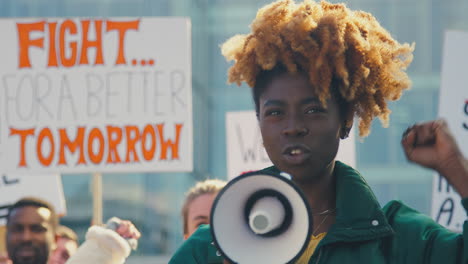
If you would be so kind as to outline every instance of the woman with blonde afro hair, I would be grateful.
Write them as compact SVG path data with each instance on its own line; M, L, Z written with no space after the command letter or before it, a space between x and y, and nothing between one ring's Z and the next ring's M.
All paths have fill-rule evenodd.
M291 0L280 0L261 8L251 26L251 34L236 35L223 44L222 53L234 65L229 69L228 81L240 85L243 81L251 87L262 138L267 153L274 166L260 170L260 174L279 175L284 171L291 176L292 182L302 193L311 210L308 219L299 219L293 212L280 221L281 225L265 234L256 234L247 222L236 230L225 230L232 235L232 241L217 240L209 226L202 226L182 245L171 259L169 264L214 263L370 263L374 264L387 263L442 263L449 264L468 263L468 225L466 221L463 234L453 233L400 201L392 201L381 207L372 191L360 173L348 165L335 160L340 141L348 137L354 118L358 119L360 137L369 135L372 120L377 116L386 127L389 119L388 101L398 100L411 83L405 71L411 62L414 45L400 44L368 13L350 10L344 4L318 3L308 0L298 3ZM408 160L424 167L432 169L447 179L462 198L463 207L468 211L468 164L443 120L436 120L412 126L404 133L401 143ZM285 219L312 223L303 236L292 243L290 229L282 229ZM267 246L277 241L289 241L273 250ZM256 261L246 258L247 253L238 253L242 250L258 255ZM233 219L242 217L233 207ZM244 231L250 239L238 241ZM247 241L256 241L257 245L251 245Z
M222 47L222 53L229 60L234 60L235 64L230 68L228 81L238 83L245 82L251 87L256 87L257 79L263 71L272 70L275 66L282 65L290 72L304 71L308 76L311 85L316 89L322 102L330 96L330 87L333 82L342 97L353 106L353 110L359 119L359 136L368 136L371 123L374 117L379 117L387 127L390 113L386 101L399 99L405 89L409 88L411 83L405 71L412 60L413 47L408 44L399 45L371 14L360 11L352 11L342 4L331 4L327 2L316 3L308 0L296 5L292 0L276 2L263 8L258 12L256 20L251 25L252 33L247 35L237 35L228 40Z

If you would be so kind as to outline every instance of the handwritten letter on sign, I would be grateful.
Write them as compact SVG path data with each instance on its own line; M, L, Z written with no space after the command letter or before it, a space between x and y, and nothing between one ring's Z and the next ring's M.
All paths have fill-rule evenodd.
M448 31L445 36L443 59L442 77L439 104L439 116L446 120L458 143L465 157L468 157L468 51L466 48L468 45L468 32L462 32ZM465 220L467 219L465 211L461 204L460 197L453 188L449 186L446 180L438 175L435 175L433 181L432 217L440 224L454 231L461 231Z
M3 35L0 54L0 128L1 164L7 172L85 172L96 171L105 172L128 171L192 171L192 147L191 40L189 19L180 18L127 18L83 19L43 18L37 19L0 19L0 31Z

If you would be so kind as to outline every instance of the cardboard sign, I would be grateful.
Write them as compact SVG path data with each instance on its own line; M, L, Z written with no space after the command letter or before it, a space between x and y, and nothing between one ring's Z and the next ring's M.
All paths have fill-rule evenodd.
M272 164L263 146L262 139L256 116L254 111L244 111L240 112L228 112L226 115L227 151L227 161L228 179L231 179L243 173L250 171L258 170L272 165ZM341 141L338 153L336 159L342 161L351 166L355 167L356 163L356 156L354 134L354 127L350 132L349 138Z
M0 19L2 38L0 70L0 163L6 172L96 172L149 171L191 171L193 166L192 145L191 41L189 20L184 18L106 18L100 19L30 18L24 19Z
M455 137L464 156L468 158L468 51L466 48L468 45L468 32L447 31L445 36L443 56L442 78L441 83L439 103L439 116L447 121L449 127ZM432 217L440 224L454 231L461 232L465 220L467 219L465 211L461 204L460 197L444 178L435 174L433 182Z
M35 175L17 174L8 174L10 175L0 174L0 226L6 224L6 218L8 211L8 207L10 206L18 200L26 196L44 199L53 205L58 215L66 215L66 206L61 179L60 175L56 174L55 175L49 174L50 175L39 174Z

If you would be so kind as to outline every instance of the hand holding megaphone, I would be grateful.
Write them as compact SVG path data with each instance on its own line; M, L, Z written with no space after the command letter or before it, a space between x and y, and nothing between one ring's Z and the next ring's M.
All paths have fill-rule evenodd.
M297 186L288 178L275 174L260 174L255 172L239 176L228 183L218 195L213 205L211 213L211 231L215 244L224 257L231 263L249 264L254 263L289 263L295 261L305 249L310 238L311 230L311 212L305 197Z

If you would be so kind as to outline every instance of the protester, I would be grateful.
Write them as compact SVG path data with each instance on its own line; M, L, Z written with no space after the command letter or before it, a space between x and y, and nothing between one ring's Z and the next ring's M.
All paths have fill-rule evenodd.
M7 217L6 244L8 255L11 260L12 264L46 264L53 251L57 245L57 239L58 219L53 206L44 200L32 197L27 197L19 200L10 207ZM125 238L132 238L139 239L140 233L130 221L122 221L116 231L96 226L92 226L88 231L87 238L99 239L103 241L96 249L97 251L101 250L104 252L93 252L97 254L101 253L107 257L106 262L93 262L91 261L77 262L72 263L83 264L100 263L119 264L131 253L128 244L122 248L129 249L122 253L120 246L123 240L126 244ZM81 246L75 255L85 251ZM119 244L117 247L111 247L115 244ZM107 247L108 243L112 246Z
M47 202L43 200L35 198L24 198L12 205L9 210L7 217L6 244L8 254L13 264L26 264L30 263L37 264L46 264L49 255L55 246L55 235L58 222L58 219L53 206Z
M410 208L400 201L391 201L382 209L370 188L359 172L335 159L340 141L348 137L354 118L358 119L360 137L369 135L372 120L377 117L386 125L389 119L388 101L399 99L404 89L410 88L410 81L405 71L412 59L413 46L397 43L371 14L360 11L352 11L342 4L332 4L325 1L318 3L308 0L297 4L291 0L282 0L261 8L252 24L250 34L234 36L222 46L223 56L235 62L229 71L229 82L246 83L251 86L264 146L274 166L263 171L272 173L287 172L305 195L312 210L312 234L306 249L293 263L468 263L468 248L464 242L468 237L468 227L464 228L464 234L456 234L440 226L430 218ZM461 196L464 207L468 210L468 165L443 121L433 121L412 127L401 142L410 161L432 169L444 176ZM170 264L211 263L223 263L223 258L217 252L208 226L202 226L180 247L171 260ZM233 241L241 247L250 247L241 241Z
M63 264L76 252L79 245L78 238L77 234L71 229L62 225L58 225L56 233L56 247L49 258L49 264Z
M181 213L183 220L183 227L184 239L187 239L201 224L210 224L210 213L212 205L218 192L225 186L226 182L218 179L211 179L200 182L197 182L195 186L190 189L186 194Z

